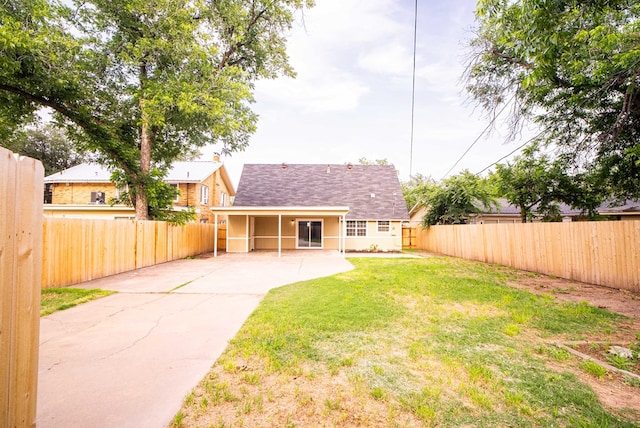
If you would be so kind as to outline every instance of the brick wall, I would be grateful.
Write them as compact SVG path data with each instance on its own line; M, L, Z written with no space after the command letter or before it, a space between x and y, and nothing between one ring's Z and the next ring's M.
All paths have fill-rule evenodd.
M91 192L105 192L105 202L108 203L110 199L115 198L115 192L116 186L112 183L69 183L68 185L65 183L56 183L52 185L52 204L87 204L91 203Z
M174 206L186 207L191 206L200 211L198 215L198 221L203 221L210 223L214 223L214 216L209 209L214 206L220 206L221 202L221 192L225 192L226 196L225 205L230 207L230 192L223 179L220 171L216 171L201 183L180 183L178 187L180 191L180 195L178 201ZM201 204L201 189L203 185L209 187L209 200L208 204Z

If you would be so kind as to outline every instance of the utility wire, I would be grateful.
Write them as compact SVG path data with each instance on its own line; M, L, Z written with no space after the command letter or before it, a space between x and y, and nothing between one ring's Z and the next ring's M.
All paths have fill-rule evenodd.
M510 100L506 103L504 105L501 109L492 119L489 123L473 142L470 145L462 155L458 159L453 165L444 175L441 179L442 180L448 176L449 174L466 155L487 131L493 126L497 119L515 97L515 93Z
M417 30L418 8L418 0L415 0L414 17L414 27L413 50L413 58L412 81L412 89L411 112L411 120L410 143L410 155L409 176L412 177L413 144L414 138L414 125L415 103L415 92L416 70L416 60L417 38Z
M486 167L475 174L477 176L506 158L510 156L530 143L537 138L543 134L543 132L542 132L531 138L521 145L514 149L514 150L495 161L491 164Z

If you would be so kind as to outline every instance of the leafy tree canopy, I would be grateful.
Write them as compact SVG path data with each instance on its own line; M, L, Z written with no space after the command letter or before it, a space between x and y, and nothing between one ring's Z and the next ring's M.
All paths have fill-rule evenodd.
M466 224L471 215L482 213L497 205L492 193L492 189L488 181L473 174L468 171L465 171L461 174L444 179L436 189L432 191L424 201L424 205L427 209L423 221L423 226L427 227L436 224Z
M567 172L567 164L562 157L553 160L547 155L540 152L539 146L534 144L524 150L522 155L515 158L513 162L497 165L495 174L490 177L491 181L495 183L497 195L505 198L511 204L519 207L522 223L537 217L550 220L559 218L560 212L560 203L565 203L574 208L593 215L597 207L602 201L602 192L597 192L593 185L593 177L585 173L572 175Z
M416 174L407 181L401 183L401 186L408 210L410 210L417 204L424 205L424 201L436 190L438 186L431 176L425 176L421 174Z
M370 160L365 157L362 157L358 159L358 163L362 165L388 165L390 164L388 160L386 158L382 159Z
M35 112L44 106L54 110L56 123L64 127L81 150L96 151L98 160L117 171L133 192L137 219L146 219L162 206L150 207L149 195L162 190L159 182L173 160L196 147L214 143L220 144L222 153L243 150L256 126L257 118L250 108L253 82L257 79L293 74L286 55L284 34L292 24L295 10L312 6L312 0L155 0L99 0L59 2L55 0L5 0L0 6L0 138L9 135L21 125L32 120Z
M477 35L471 44L473 52L467 71L467 86L472 97L492 115L506 104L512 103L510 120L515 134L524 120L534 120L542 131L539 140L557 145L566 155L566 161L599 175L602 186L620 199L640 197L640 18L640 2L625 0L479 0L476 11L478 25Z
M49 175L79 164L87 160L87 156L76 152L72 142L68 140L66 136L62 130L49 125L36 127L27 127L14 132L9 136L4 139L0 139L0 145L16 153L36 159L40 160L44 167L45 175Z

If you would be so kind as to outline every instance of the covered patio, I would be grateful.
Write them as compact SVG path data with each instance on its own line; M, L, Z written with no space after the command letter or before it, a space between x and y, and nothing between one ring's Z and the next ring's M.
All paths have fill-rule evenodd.
M345 218L350 209L345 206L313 207L287 207L272 206L268 207L215 207L211 208L215 218L215 225L219 224L218 219L222 216L227 218L226 252L246 253L256 250L277 250L279 258L284 250L337 250L344 255L346 246L346 226ZM217 234L214 246L214 256L217 256Z

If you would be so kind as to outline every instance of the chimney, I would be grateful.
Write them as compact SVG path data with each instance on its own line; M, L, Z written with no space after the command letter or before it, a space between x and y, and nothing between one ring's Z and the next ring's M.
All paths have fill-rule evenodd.
M220 162L220 154L216 152L213 155L213 161L216 162Z
M327 165L326 173L330 173L331 172L331 168L330 165Z

